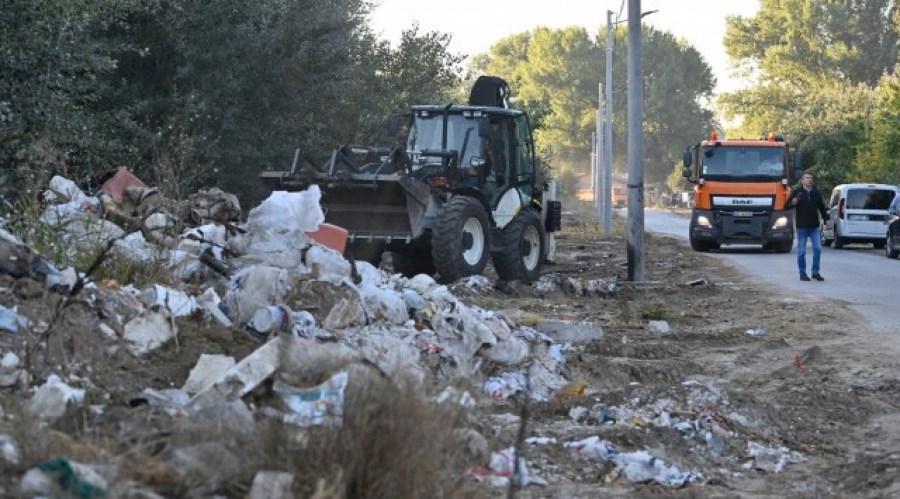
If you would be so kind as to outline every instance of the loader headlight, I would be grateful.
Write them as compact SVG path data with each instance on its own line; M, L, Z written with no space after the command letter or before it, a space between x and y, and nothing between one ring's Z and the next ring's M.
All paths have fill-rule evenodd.
M470 161L470 166L473 167L479 167L484 166L486 162L484 158L478 157L472 157Z
M712 225L708 217L701 215L697 217L697 225L703 227L711 228L713 226Z
M777 218L772 228L773 229L778 229L786 227L788 223L788 218L784 216Z

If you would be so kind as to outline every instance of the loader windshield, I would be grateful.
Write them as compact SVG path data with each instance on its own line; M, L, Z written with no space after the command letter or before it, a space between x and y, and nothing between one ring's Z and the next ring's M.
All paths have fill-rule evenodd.
M700 156L701 166L701 177L710 180L747 182L758 181L781 180L785 175L785 148L781 147L741 146L733 146L723 145L716 147L712 146L704 148Z
M422 156L421 152L427 150L454 150L458 152L459 166L463 168L469 168L473 157L480 156L482 149L482 141L478 134L478 118L469 117L457 114L452 114L447 117L447 141L446 148L442 145L444 116L439 113L419 113L415 118L411 126L407 141L407 152L413 164L413 170L417 169L427 164L439 164L441 160L435 156Z

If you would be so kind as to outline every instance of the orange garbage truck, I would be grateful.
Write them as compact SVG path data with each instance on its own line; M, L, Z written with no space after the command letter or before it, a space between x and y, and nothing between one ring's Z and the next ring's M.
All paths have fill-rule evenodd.
M712 132L710 138L686 150L683 159L684 165L683 176L694 185L694 201L689 228L690 246L696 251L704 252L732 244L760 244L763 249L783 253L791 252L794 235L793 211L783 209L793 183L802 173L802 157L799 152L791 156L789 146L781 135L771 134L766 138L755 140L719 140L717 132Z

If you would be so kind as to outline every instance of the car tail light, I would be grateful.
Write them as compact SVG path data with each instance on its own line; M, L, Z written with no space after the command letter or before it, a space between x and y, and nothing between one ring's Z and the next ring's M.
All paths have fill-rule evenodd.
M845 199L840 199L838 218L839 218L843 220L844 218L845 212L844 207L845 209Z
M449 184L449 179L446 177L432 177L428 179L429 184L433 187L447 187Z

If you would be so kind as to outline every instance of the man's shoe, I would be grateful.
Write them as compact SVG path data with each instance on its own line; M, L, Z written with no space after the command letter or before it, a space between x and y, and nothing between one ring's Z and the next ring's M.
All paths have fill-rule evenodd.
M823 281L825 280L823 276L818 273L814 273L811 277L817 281Z
M801 274L800 276L800 280L803 281L810 281L811 279L805 274Z

